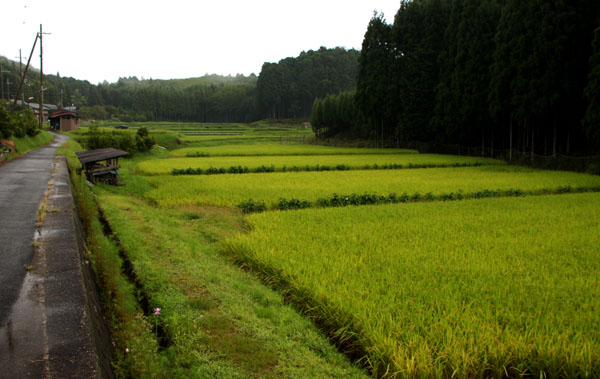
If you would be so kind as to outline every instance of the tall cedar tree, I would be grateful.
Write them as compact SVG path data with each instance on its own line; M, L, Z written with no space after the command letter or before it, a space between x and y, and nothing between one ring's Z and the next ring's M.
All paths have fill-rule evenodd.
M435 115L432 119L435 128L441 133L446 132L445 140L454 143L459 142L470 145L477 145L478 141L493 141L493 131L489 113L487 99L491 77L489 68L492 61L493 39L500 16L500 6L497 0L455 0L452 5L452 13L446 33L447 50L440 55L440 65L442 69L440 81L436 91Z
M383 14L374 14L369 23L362 45L362 49L359 57L358 66L356 101L358 106L371 126L376 141L382 141L387 134L385 128L389 131L393 123L390 100L390 88L392 68L391 66L392 60L391 27L385 23Z
M590 71L588 77L588 83L585 91L585 95L588 102L588 107L583 122L586 135L590 142L594 144L596 147L600 147L600 24L595 31L595 36L593 44L593 53L590 59Z
M490 110L497 121L506 123L510 130L515 130L514 139L516 146L524 151L546 153L571 152L574 141L579 146L583 145L581 129L578 125L583 115L582 104L583 88L588 65L593 24L590 14L597 15L598 3L590 0L556 1L548 2L540 0L509 0L503 10L495 38L496 46L492 68L492 83L490 89Z
M430 120L435 108L435 90L439 82L439 57L445 47L445 40L444 36L449 22L451 11L451 0L416 0L402 2L400 9L396 15L392 33L395 53L393 71L395 108L397 112L398 125L396 134L405 139L422 141L436 139L438 131L431 129Z

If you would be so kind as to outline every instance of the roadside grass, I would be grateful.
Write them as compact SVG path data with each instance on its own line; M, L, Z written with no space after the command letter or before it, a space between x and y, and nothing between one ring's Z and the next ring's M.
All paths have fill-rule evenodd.
M273 167L273 171L309 171L318 166L327 166L334 170L339 166L344 166L344 169L359 169L379 167L386 165L400 165L405 168L414 165L420 165L447 166L459 164L477 165L503 165L505 162L488 158L426 154L411 154L361 155L356 154L352 155L322 155L300 156L271 156L249 157L215 157L193 158L180 158L145 160L139 163L136 168L138 173L152 175L162 175L171 174L175 168L181 170L189 168L206 170L212 168L246 167L251 170L261 167Z
M22 155L32 150L36 149L45 145L49 143L54 139L51 133L45 130L41 130L37 135L32 137L28 136L21 138L13 138L15 145L15 149L18 154Z
M117 361L112 363L117 375L121 377L168 377L175 373L166 353L160 354L158 342L153 334L151 322L144 316L137 298L137 290L123 273L123 262L119 254L119 248L112 239L104 234L104 227L101 225L95 200L83 177L77 174L77 169L81 166L74 152L84 150L74 139L70 139L60 147L57 154L65 155L68 163L74 197L83 227L90 260L98 281L102 301L105 307L104 311L110 326L115 346Z
M150 188L142 194L145 198L162 207L186 205L207 205L235 207L241 202L251 199L265 202L268 209L275 208L280 199L298 199L315 203L320 198L326 198L335 193L343 195L373 193L385 196L392 193L425 196L429 193L436 196L444 194L460 192L464 195L487 190L504 191L515 189L523 191L540 191L544 190L557 191L560 187L579 188L595 188L600 186L600 176L560 171L545 171L515 166L499 166L490 166L455 168L439 168L400 170L367 170L343 171L266 173L243 175L227 174L223 175L175 176L148 176L144 178ZM125 184L129 178L124 178ZM140 180L138 174L136 180Z
M597 377L600 373L600 311L600 193L501 199L470 200L464 202L408 204L276 212L254 215L247 218L251 231L230 240L223 249L226 254L247 265L290 298L310 315L329 327L330 333L349 354L364 354L362 360L371 366L376 376L397 377L498 377L502 376Z
M38 148L44 146L52 141L54 137L51 133L45 130L43 130L35 136L27 136L19 138L15 137L11 137L10 140L14 142L15 148L15 152L6 154L1 162L5 162L16 158L20 156L25 154L30 151Z
M220 208L202 207L186 207L174 209L156 209L138 199L113 194L98 188L99 199L106 215L133 264L136 274L145 287L152 307L161 308L160 322L169 334L173 342L171 358L178 372L194 377L360 377L365 374L351 365L344 356L338 353L310 322L301 316L274 291L264 286L254 277L220 255L216 248L222 240L245 228L245 223L239 213Z
M385 149L363 148L345 148L317 145L295 144L282 144L274 143L234 144L222 145L216 146L194 147L187 147L171 151L171 155L176 157L197 156L253 156L290 155L340 155L357 154L361 155L370 154L387 154L418 153L414 150L404 149Z

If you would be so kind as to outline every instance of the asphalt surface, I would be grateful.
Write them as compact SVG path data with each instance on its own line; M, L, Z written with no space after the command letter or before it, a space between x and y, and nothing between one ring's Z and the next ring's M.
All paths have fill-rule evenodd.
M66 141L69 137L55 134L53 142L46 146L33 151L0 167L0 327L5 325L11 308L19 296L27 272L26 265L30 265L35 251L32 243L35 237L37 212L52 173L52 169L56 152L59 146Z
M110 335L106 331L99 334L95 332L94 324L100 324L99 302L90 301L95 292L89 290L85 278L91 270L89 260L86 256L76 210L71 191L66 159L59 156L53 163L43 219L37 228L35 252L16 301L12 307L5 324L0 326L0 377L15 378L111 378L111 367L103 367L96 348L101 335Z

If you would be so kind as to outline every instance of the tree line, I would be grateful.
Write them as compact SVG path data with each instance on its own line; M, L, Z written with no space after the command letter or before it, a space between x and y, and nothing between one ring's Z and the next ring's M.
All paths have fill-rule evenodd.
M134 121L184 121L207 122L248 122L268 118L310 118L314 98L355 88L359 51L340 48L328 49L323 47L318 50L303 52L297 57L286 58L277 63L265 63L258 77L254 74L230 76L208 75L197 78L166 80L140 79L136 77L121 78L115 83L104 82L94 85L89 82L50 74L44 76L44 102L61 106L76 106L83 119ZM19 63L0 57L0 64L5 72L4 83L8 79L11 85L6 89L5 98L13 97L20 81ZM27 76L22 97L26 102L39 103L39 70L30 69Z
M297 58L287 58L275 63L265 63L258 78L256 89L259 111L262 117L275 119L288 118L310 118L313 103L316 98L354 89L358 66L359 52L353 49L349 50L341 48L327 49L322 47L317 51L302 52Z
M311 120L315 132L322 137L338 136L368 138L384 141L423 141L526 151L542 154L551 154L579 152L600 147L600 2L593 0L414 0L402 1L392 24L387 24L382 14L375 14L368 26L360 53L356 91L315 99Z

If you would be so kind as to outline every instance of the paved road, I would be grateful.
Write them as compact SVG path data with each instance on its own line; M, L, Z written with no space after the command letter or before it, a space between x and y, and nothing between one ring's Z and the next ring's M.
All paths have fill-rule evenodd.
M31 245L36 229L36 220L37 212L50 178L57 148L69 138L55 133L53 142L49 145L33 151L19 158L0 167L0 326L4 326L12 306L18 297L26 274L25 266L31 263L35 249Z

